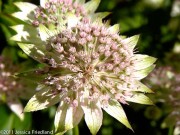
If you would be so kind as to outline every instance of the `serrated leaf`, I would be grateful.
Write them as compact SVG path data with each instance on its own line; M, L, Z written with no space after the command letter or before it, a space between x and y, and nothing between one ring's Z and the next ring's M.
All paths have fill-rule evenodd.
M100 128L102 124L103 117L103 113L102 112L101 107L100 107L95 103L94 102L90 102L90 103L85 105L82 107L85 115L85 121L92 134L92 135L96 135Z
M133 59L135 59L134 69L137 70L145 69L146 68L152 65L157 59L153 57L146 55L145 55L138 54L134 55Z
M62 96L62 93L54 93L53 90L49 89L51 88L46 87L42 90L41 90L32 97L27 104L24 110L24 112L30 112L44 109L53 105L59 102Z
M123 109L121 105L118 101L114 100L110 100L108 105L106 106L102 106L103 109L110 115L116 119L123 124L128 128L132 130L133 130L129 122Z
M124 44L126 47L127 45L129 49L133 50L137 44L139 37L139 35L137 35L124 39L121 41L123 45Z
M77 123L78 125L83 116L83 111L81 107L80 106L74 107L70 104L68 104L62 101L59 106L57 110L54 123L55 127L55 132L61 134L65 133L66 131L71 129L77 125Z
M136 103L149 105L153 105L153 102L149 99L150 98L146 96L142 93L134 93L133 96L125 96L125 100L128 101Z
M133 75L135 79L140 80L146 77L155 67L155 65L152 65L144 69L140 70L134 72Z
M84 7L88 14L94 13L98 7L100 3L100 0L92 0L90 1L86 3L85 3Z
M112 33L118 33L119 31L119 24L114 24L116 25L111 26L108 30Z

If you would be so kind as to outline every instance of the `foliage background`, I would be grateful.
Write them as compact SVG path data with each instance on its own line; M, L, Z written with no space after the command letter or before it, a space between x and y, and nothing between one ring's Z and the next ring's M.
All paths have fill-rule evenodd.
M111 25L116 23L120 24L120 34L128 36L128 37L133 35L140 34L140 39L137 48L138 52L150 55L158 58L157 66L170 66L174 68L179 74L180 70L180 63L179 65L180 57L180 38L180 4L178 4L178 0L102 0L98 9L98 11L109 11L113 13L103 20L106 22L109 18ZM131 102L130 106L123 106L127 114L129 120L134 130L134 133L121 124L111 117L106 114L104 116L103 125L101 129L98 133L98 135L113 135L117 134L126 135L169 135L173 134L173 128L175 127L162 128L161 124L162 124L163 119L168 115L165 113L165 109L162 104L155 104L154 108L149 113L147 110L148 106L133 104ZM18 64L24 62L28 62L30 67L36 67L38 64L33 60L25 55L20 49L15 42L9 40L14 33L14 31L9 27L18 24L18 20L12 17L10 14L18 10L13 4L13 2L18 1L27 1L32 3L39 4L37 0L0 0L0 53L7 49L6 55L13 59L14 63ZM20 119L13 113L11 111L4 102L0 102L0 130L6 129L23 130L53 130L53 122L56 109L56 106L41 111L30 113L25 113L25 121L20 121ZM83 119L79 126L80 135L84 134L91 135ZM155 94L150 96L155 96L158 89L154 89ZM24 106L26 105L27 101L22 101ZM71 131L66 134L72 134Z

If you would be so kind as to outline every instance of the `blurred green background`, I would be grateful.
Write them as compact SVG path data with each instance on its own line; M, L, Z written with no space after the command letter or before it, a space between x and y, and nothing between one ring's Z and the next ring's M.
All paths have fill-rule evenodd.
M178 0L102 0L97 11L111 11L110 15L104 19L105 23L108 19L112 25L118 23L120 26L120 34L128 37L133 35L140 34L140 38L137 47L137 53L147 54L152 56L158 58L157 67L164 66L171 66L178 75L180 71L180 1ZM163 90L157 89L152 89L156 92L152 95L150 95L155 103L155 106L151 107L143 105L132 104L123 106L127 114L127 116L135 132L133 132L111 117L104 113L103 125L97 135L173 135L174 131L175 123L169 124L172 126L163 127L162 124L164 120L169 114L165 112L167 108L163 107L163 104L158 102L156 98L156 94L158 91L163 93ZM31 67L36 67L36 62L25 55L17 45L17 44L9 39L15 32L9 27L19 23L19 20L18 20L9 15L18 10L12 3L16 1L27 1L35 4L39 4L39 0L0 0L0 54L6 49L7 55L13 59L14 63L18 64L27 61L31 63ZM7 129L30 130L32 129L37 130L50 130L54 129L53 124L56 108L55 106L41 111L30 113L26 113L24 121L21 121L8 107L4 102L0 102L0 130ZM87 135L91 135L83 119L79 126L80 135L86 134ZM22 101L23 105L26 105L27 101ZM71 130L67 134L72 135ZM180 116L180 109L179 111L179 118Z

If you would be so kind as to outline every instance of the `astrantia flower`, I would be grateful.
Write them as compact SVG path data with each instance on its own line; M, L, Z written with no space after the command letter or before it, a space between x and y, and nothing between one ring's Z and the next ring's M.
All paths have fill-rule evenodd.
M22 18L15 12L15 16L32 25L22 25L14 26L13 29L17 31L17 35L12 38L18 42L18 45L22 48L24 52L39 62L46 64L45 69L36 70L34 72L23 74L29 78L34 73L33 77L37 76L39 85L38 88L39 92L32 97L25 108L25 112L35 111L43 109L60 102L55 118L55 126L56 132L64 133L78 124L84 115L86 123L93 135L97 133L102 124L103 114L102 109L129 128L132 129L122 108L121 104L128 104L128 101L144 104L153 104L145 94L146 93L152 93L152 91L140 82L154 67L155 58L146 55L136 54L133 53L134 48L138 40L138 36L134 36L129 38L123 38L118 35L119 30L118 25L110 26L101 22L103 17L104 18L107 13L94 13L99 3L99 0L92 0L89 2L84 4L84 0L77 0L73 1L67 0L50 0L43 3L41 8L40 8L28 3L15 3L21 10ZM34 7L26 9L26 7ZM56 18L54 20L50 18Z
M165 128L175 126L174 135L178 135L180 132L180 91L180 74L173 71L172 67L159 67L150 74L150 76L145 79L145 82L153 89L154 89L158 90L157 94L153 96L154 98L154 102L157 103L163 103L162 106L163 109L164 107L166 117L162 124L162 127ZM177 132L179 133L176 133Z
M29 89L33 87L28 87L27 83L20 79L14 78L13 75L19 71L19 67L13 64L11 60L2 56L0 56L0 101L3 101L7 103L11 110L15 113L22 119L23 119L24 115L22 114L23 110L23 107L19 99L30 99L30 97L34 94L32 89Z

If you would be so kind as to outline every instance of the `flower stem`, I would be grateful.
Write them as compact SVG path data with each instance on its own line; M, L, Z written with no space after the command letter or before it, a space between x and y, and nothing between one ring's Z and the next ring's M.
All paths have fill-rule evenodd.
M168 135L173 135L173 126L172 126L170 127L169 128Z
M79 135L79 130L78 125L74 127L73 130L73 135Z

